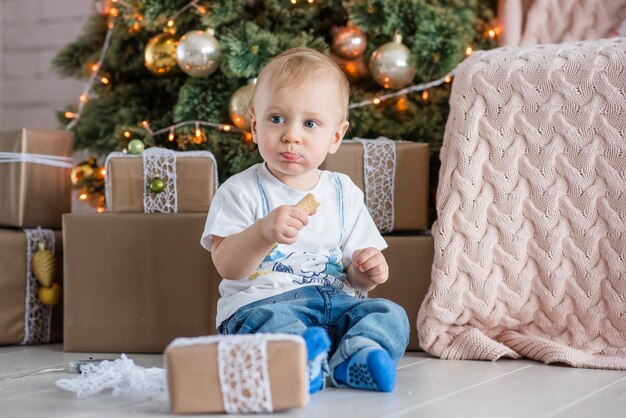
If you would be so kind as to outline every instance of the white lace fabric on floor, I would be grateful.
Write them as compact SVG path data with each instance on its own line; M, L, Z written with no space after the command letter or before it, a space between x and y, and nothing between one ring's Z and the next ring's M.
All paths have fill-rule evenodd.
M131 397L144 398L156 396L166 392L166 379L165 370L161 368L146 368L136 365L132 359L128 359L123 353L120 359L110 361L106 360L99 363L89 364L82 367L80 376L75 378L58 380L56 384L59 388L76 393L78 398L83 399L94 395L105 390L111 389L114 396L122 395Z
M55 240L54 231L47 229L37 228L35 229L24 229L27 239L26 275L25 282L26 286L25 293L25 303L24 336L22 345L42 343L46 343L50 341L52 307L42 304L39 300L37 295L41 286L33 273L31 264L33 255L36 253L39 247L39 243L43 243L45 248L54 253L55 249Z
M181 347L195 345L218 344L218 365L220 384L224 402L224 408L227 413L273 412L270 384L268 369L267 344L272 341L291 341L304 345L304 340L299 336L284 334L252 334L244 335L210 336L191 338L177 338L167 347L166 351ZM123 354L120 359L85 365L81 370L81 376L75 378L57 380L56 385L62 389L76 393L79 398L86 398L111 388L113 396L122 395L139 398L148 398L167 392L165 368L145 368L138 366Z
M396 168L396 151L395 146L396 142L384 137L380 137L376 139L371 139L353 138L352 141L360 142L363 147L364 184L365 188L364 192L366 200L366 205L376 225L381 233L388 233L393 231L394 227L394 183Z
M145 150L140 154L136 155L126 154L119 152L113 152L108 155L105 164L106 171L109 175L106 176L105 187L106 201L111 202L110 160L114 158L142 158L143 166L143 204L145 213L178 213L178 196L176 163L179 158L209 158L213 160L215 184L216 189L218 182L217 163L213 154L208 151L190 151L180 152L158 147L152 147ZM150 190L150 182L156 177L162 178L164 185L164 190L159 193L155 193Z

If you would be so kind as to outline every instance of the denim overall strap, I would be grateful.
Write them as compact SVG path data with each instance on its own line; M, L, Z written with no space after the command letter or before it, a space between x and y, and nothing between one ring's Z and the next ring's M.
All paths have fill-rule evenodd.
M268 215L270 211L269 206L267 195L260 180L259 176L257 171L256 173L255 171L256 180L259 191L262 204L263 216L264 217Z
M339 222L340 232L340 246L343 241L345 237L344 207L344 201L343 190L341 182L337 173L333 173L336 188L337 206L337 210Z

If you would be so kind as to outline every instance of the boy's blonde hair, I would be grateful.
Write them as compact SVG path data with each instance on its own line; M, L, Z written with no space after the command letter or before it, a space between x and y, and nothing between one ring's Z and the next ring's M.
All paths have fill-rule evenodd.
M261 71L259 75L248 106L252 108L257 90L262 85L276 84L280 86L288 85L292 83L298 83L315 78L320 75L320 73L329 75L337 81L343 113L343 119L347 121L348 115L349 89L350 87L348 79L340 67L327 56L313 49L300 47L287 50L270 60Z

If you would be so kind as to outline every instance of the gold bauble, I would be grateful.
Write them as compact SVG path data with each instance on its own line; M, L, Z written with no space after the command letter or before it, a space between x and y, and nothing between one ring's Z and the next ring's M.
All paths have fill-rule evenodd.
M357 81L369 75L369 70L367 65L363 57L358 58L350 60L342 58L332 53L328 56L333 61L340 67L350 81Z
M241 87L234 92L229 102L229 111L230 117L234 125L243 130L248 131L250 130L251 124L248 108L249 104L256 82L256 78L249 80L247 85Z
M41 303L48 306L52 306L56 305L60 301L62 293L62 287L57 283L53 283L51 287L47 288L48 287L41 287L38 292L38 298Z
M217 70L220 64L221 52L219 42L214 36L214 32L210 29L206 31L196 30L187 33L181 38L176 51L176 57L178 65L183 72L193 77L205 77L211 74Z
M87 160L80 163L72 169L70 175L70 179L72 184L75 188L79 188L85 185L93 180L97 173L98 169L95 157L89 157Z
M402 43L402 37L398 34L396 34L393 41L383 45L375 50L370 57L369 68L372 76L378 84L386 88L401 88L412 82L416 72L415 66L413 63L410 50Z
M152 37L146 46L144 55L145 61L145 65L154 75L164 75L176 67L176 51L178 43L178 38L173 34L165 32Z
M345 26L337 29L333 36L332 44L331 46L333 51L340 57L347 59L354 59L360 57L367 47L367 39L365 34L357 28L353 26Z
M52 286L56 272L56 259L54 253L53 253L45 248L43 243L39 243L37 252L31 257L31 265L33 274L40 284L46 288Z

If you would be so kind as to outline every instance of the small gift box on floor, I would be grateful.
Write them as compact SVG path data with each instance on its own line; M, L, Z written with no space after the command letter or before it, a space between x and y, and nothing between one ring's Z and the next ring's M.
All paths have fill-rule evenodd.
M320 168L347 174L364 193L366 205L380 231L386 233L397 231L411 231L428 229L429 162L430 152L427 144L402 141L393 141L385 138L371 139L356 139L343 141L337 153L328 156Z
M215 336L192 338L182 338L174 340L165 351L168 386L172 412L177 413L214 413L225 412L229 413L270 412L302 407L309 402L306 350L304 340L298 336L283 334L254 334L249 335Z
M207 214L149 214L91 213L64 215L63 226L65 253L65 295L64 351L92 352L162 353L167 344L177 337L207 335L215 332L215 319L219 277L212 264L210 255L200 245L199 241Z
M0 227L42 227L56 229L61 229L62 215L71 211L71 191L70 174L72 166L73 133L63 130L16 129L0 131Z
M34 344L60 341L62 322L62 306L57 303L61 298L62 256L61 232L37 228L22 230L0 229L0 344Z
M217 172L217 165L213 154L208 151L193 151L179 152L153 146L136 155L115 152L108 155L105 165L107 174L106 179L106 194L107 206L111 212L170 213L206 213L217 188L218 181Z

